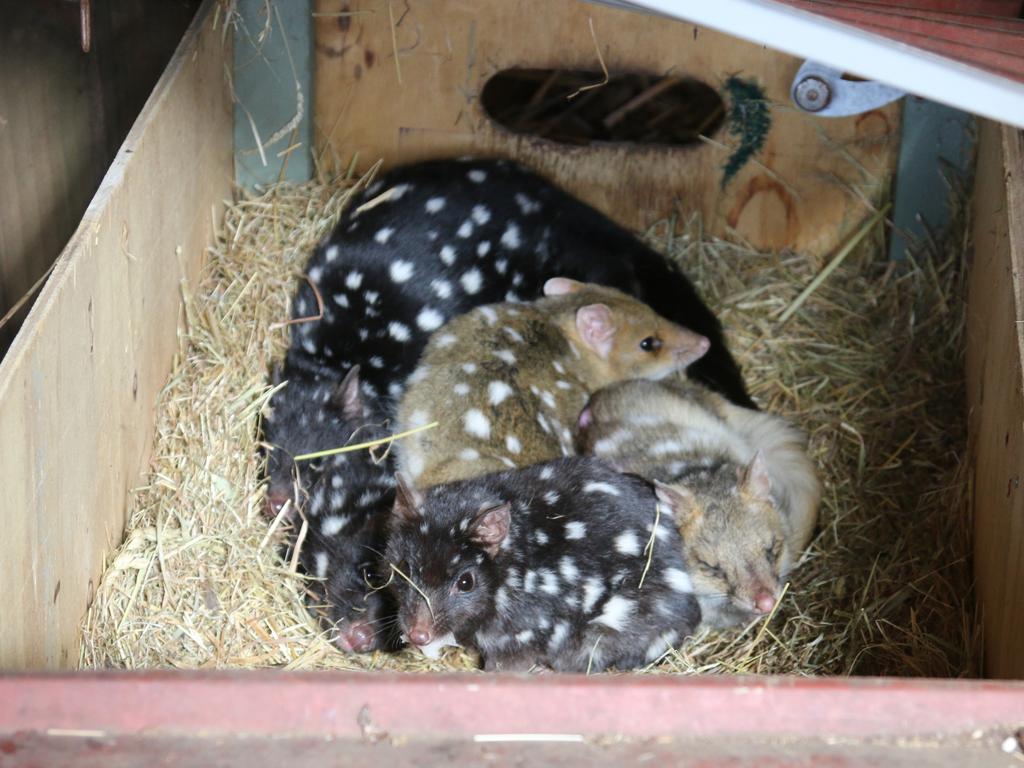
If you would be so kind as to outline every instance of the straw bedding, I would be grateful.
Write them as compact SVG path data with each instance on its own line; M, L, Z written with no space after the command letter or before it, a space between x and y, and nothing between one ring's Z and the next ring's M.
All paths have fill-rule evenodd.
M702 632L645 672L969 676L977 675L979 641L971 583L967 474L962 463L966 439L962 372L965 240L956 236L913 261L895 267L879 256L880 249L866 242L841 263L784 324L778 319L822 266L804 255L758 253L740 244L702 237L698 222L671 219L645 233L654 246L677 258L720 315L757 401L805 428L826 485L819 532L792 578L778 611L768 621L725 632ZM352 181L277 186L259 197L244 197L228 209L201 282L186 290L186 320L173 372L160 397L152 464L144 485L133 492L126 541L113 553L83 626L82 668L127 667L446 670L475 668L473 658L453 648L437 662L413 652L348 657L331 647L303 603L303 581L278 554L283 531L270 531L263 513L257 422L270 394L266 369L286 348L289 297L312 245L333 226Z

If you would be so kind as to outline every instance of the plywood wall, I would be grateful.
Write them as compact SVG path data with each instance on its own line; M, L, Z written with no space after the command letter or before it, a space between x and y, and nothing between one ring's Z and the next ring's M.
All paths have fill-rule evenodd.
M0 178L0 317L19 301L54 261L74 231L107 168L187 26L197 4L196 0L143 4L130 0L108 0L92 3L91 49L87 54L81 49L79 4L56 0L40 0L28 3L5 3L0 29ZM27 312L27 307L0 330L0 358L6 350Z
M176 350L182 278L195 279L223 199L230 197L232 174L232 116L224 73L231 51L213 25L217 2L207 0L117 155L8 354L0 364L0 531L0 594L4 599L0 630L0 669L76 666L80 624L108 552L122 539L129 490L137 484L149 456L157 394L164 385Z
M362 168L381 158L387 166L427 157L473 154L511 156L527 162L628 226L640 229L674 210L699 211L712 234L734 234L761 248L798 248L820 254L830 252L887 194L898 151L900 112L898 104L842 120L815 118L796 111L789 103L789 87L801 61L762 47L688 24L572 0L315 0L315 132L320 159L344 166L356 154ZM762 153L722 190L722 167L738 140L723 129L709 138L718 144L672 149L627 145L571 147L506 132L489 119L478 102L482 87L495 72L512 67L600 69L590 22L609 70L694 75L718 89L731 74L758 80L772 103L773 126Z
M1024 240L1024 136L1020 131L986 122L982 126L974 207L974 253L969 280L967 361L970 460L972 469L975 543L975 573L984 626L985 669L987 676L1024 679L1024 489L1020 488L1024 470Z

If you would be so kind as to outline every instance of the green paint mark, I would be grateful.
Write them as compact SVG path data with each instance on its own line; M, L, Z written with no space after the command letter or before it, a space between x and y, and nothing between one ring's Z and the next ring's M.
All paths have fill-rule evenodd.
M734 75L729 77L724 86L729 100L728 127L729 133L739 139L738 145L723 167L724 172L721 187L725 187L754 156L763 147L771 126L771 119L768 102L763 89L755 80L743 80Z

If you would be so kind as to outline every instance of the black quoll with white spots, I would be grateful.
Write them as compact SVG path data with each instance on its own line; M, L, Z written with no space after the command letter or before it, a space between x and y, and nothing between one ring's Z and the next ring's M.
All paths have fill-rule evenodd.
M388 621L394 615L386 593L379 590L378 566L385 544L386 511L394 500L394 469L390 456L376 457L365 449L297 463L294 456L386 436L384 417L375 411L375 404L360 395L358 366L340 383L308 381L300 377L285 385L290 397L275 397L273 409L265 415L265 431L274 441L268 457L268 514L275 517L284 511L297 535L304 519L308 525L299 555L299 564L311 578L307 594L310 605L330 629L333 641L341 650L363 652L392 645L396 638L388 632Z
M409 642L430 655L449 644L479 650L486 669L527 669L535 665L561 671L597 671L612 667L623 670L653 662L690 635L701 619L682 552L681 542L670 515L660 515L652 487L637 476L619 474L598 459L574 457L434 487L421 493L401 481L391 519L386 564L396 571L390 583L399 605L398 626Z
M614 287L647 303L659 314L710 339L711 346L704 358L689 368L688 374L740 404L751 406L740 372L726 347L719 323L681 271L622 227L529 170L505 160L435 160L402 167L384 174L353 202L329 237L316 248L306 272L319 291L324 311L322 320L292 325L293 337L287 360L289 369L330 378L354 364L363 365L364 392L397 400L430 335L450 318L484 304L540 298L545 280L557 276ZM292 307L295 317L317 315L317 302L311 287L302 282Z

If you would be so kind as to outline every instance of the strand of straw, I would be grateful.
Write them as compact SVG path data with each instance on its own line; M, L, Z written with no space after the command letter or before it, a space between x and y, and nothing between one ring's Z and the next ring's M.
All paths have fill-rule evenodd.
M392 442L439 426L439 422L435 422L383 438L343 447L305 454L294 457L295 461L310 460L374 447Z

